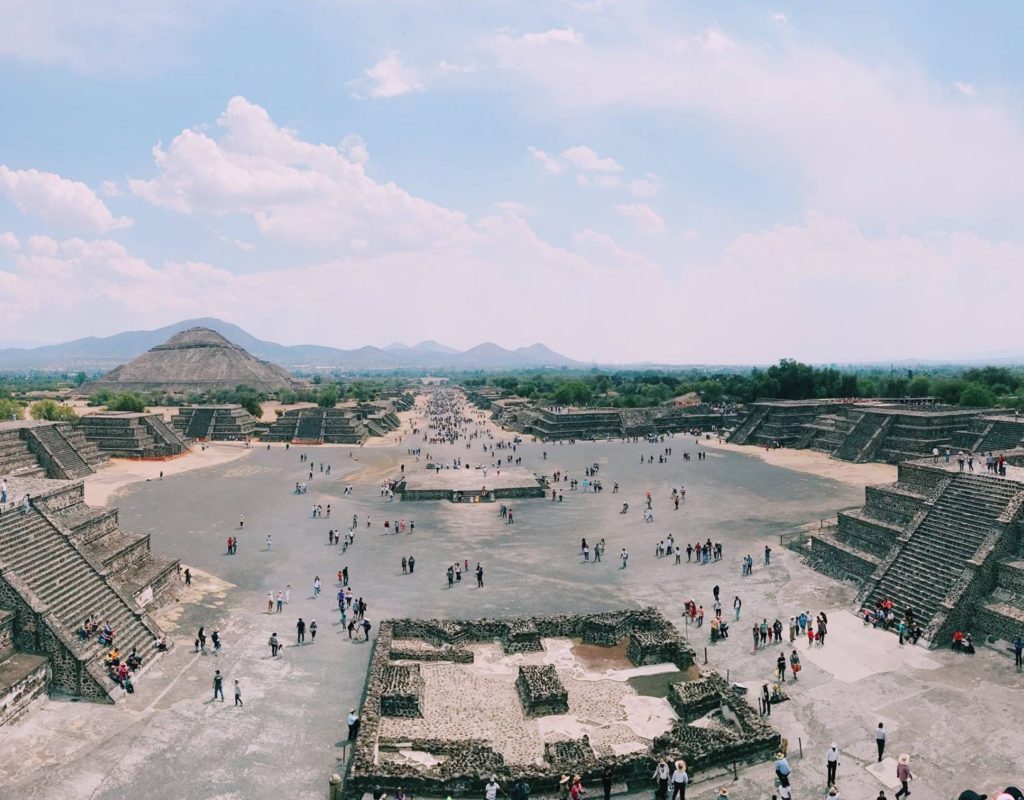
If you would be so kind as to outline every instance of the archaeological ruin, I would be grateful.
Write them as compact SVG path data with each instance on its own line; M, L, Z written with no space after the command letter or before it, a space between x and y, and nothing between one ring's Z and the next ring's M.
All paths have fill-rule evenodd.
M0 476L78 479L94 473L97 468L109 460L109 456L86 438L83 429L69 422L19 421L0 422Z
M223 405L202 405L182 406L171 420L171 426L185 438L197 441L245 441L255 436L257 420L239 404L225 404Z
M209 328L195 327L182 331L163 343L101 377L81 387L83 393L90 394L104 390L115 392L164 392L177 395L202 394L224 390L235 391L240 385L270 394L285 389L295 389L304 385L283 368L257 358Z
M360 731L348 769L344 796L354 799L368 792L403 790L416 796L464 796L476 794L492 773L503 785L522 777L537 795L555 793L562 774L584 773L589 781L609 766L616 782L632 792L648 786L657 758L685 758L691 776L769 759L779 747L780 737L736 690L715 672L698 672L691 647L657 609L646 608L605 613L465 621L400 619L383 621L369 667ZM663 675L656 691L634 680Z
M188 451L189 443L185 436L166 423L160 414L145 412L108 412L89 414L80 419L79 424L86 440L92 443L103 452L112 457L143 459L159 459L182 455Z
M46 692L103 702L114 702L124 694L105 666L106 647L78 633L88 615L113 627L117 646L126 654L134 647L149 662L157 655L156 639L162 633L147 611L173 598L178 584L178 561L152 556L149 537L120 529L117 508L93 508L85 504L83 482L41 478L6 472L10 500L0 511L0 682L0 725L18 718L33 699Z
M1005 476L988 470L983 459L962 470L956 459L927 458L901 462L896 483L866 487L864 506L839 512L836 528L814 531L805 553L810 564L829 574L859 582L858 607L874 608L879 601L891 600L900 618L908 607L924 630L924 638L933 646L947 646L954 631L965 630L1010 641L1024 628L1024 467L1024 449L1006 452Z
M395 479L394 491L403 501L446 500L457 503L494 502L501 499L518 498L544 498L547 487L546 482L531 471L516 467L462 469L428 463L421 466L411 467Z

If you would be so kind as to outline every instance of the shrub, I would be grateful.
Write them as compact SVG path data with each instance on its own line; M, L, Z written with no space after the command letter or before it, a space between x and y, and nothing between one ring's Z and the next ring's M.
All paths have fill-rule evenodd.
M57 403L53 400L48 399L38 401L32 404L29 409L31 417L35 420L54 421L74 421L78 419L78 415L70 405Z

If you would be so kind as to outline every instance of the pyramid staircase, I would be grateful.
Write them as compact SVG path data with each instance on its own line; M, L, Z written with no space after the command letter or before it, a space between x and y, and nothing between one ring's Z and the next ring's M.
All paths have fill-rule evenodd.
M41 425L25 429L30 447L33 442L41 449L50 462L50 476L55 478L74 479L82 478L96 472L67 439L60 425Z
M747 444L753 433L769 414L770 409L766 406L758 406L753 409L739 426L734 431L730 437L729 442L735 444Z
M114 579L117 573L126 574L140 561L139 552L127 567L115 568L101 558L104 549L75 539L74 530L63 523L74 524L75 513L81 515L77 529L97 527L107 532L99 537L114 535L109 512L93 511L92 525L85 525L86 507L80 503L81 484L62 484L56 490L37 496L26 514L19 510L0 515L0 601L16 612L16 644L20 650L51 655L54 689L79 696L113 702L123 692L107 675L104 660L106 650L94 638L85 642L74 633L89 614L109 622L116 632L115 643L125 654L134 646L148 663L156 655L155 640L161 631ZM129 550L140 550L139 537L126 539ZM160 565L162 571L176 574L176 562ZM148 540L143 551L148 557Z
M46 477L46 471L22 437L21 428L17 427L0 429L0 477Z
M210 438L215 416L215 410L207 408L196 408L192 413L192 415L185 430L185 434L188 438L202 440Z
M857 601L863 606L873 607L879 600L892 600L899 614L908 607L914 608L915 618L926 630L926 637L933 640L944 635L950 613L958 604L958 599L1009 524L1020 512L1020 503L1024 497L1021 483L984 475L950 473L923 506L867 583Z

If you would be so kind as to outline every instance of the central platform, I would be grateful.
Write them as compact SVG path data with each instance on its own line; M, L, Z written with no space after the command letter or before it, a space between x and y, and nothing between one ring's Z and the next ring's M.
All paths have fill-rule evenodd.
M400 478L396 486L396 493L400 493L403 500L450 500L454 502L491 502L503 498L544 498L546 484L531 471L520 467L496 468L441 468L424 468L409 472Z

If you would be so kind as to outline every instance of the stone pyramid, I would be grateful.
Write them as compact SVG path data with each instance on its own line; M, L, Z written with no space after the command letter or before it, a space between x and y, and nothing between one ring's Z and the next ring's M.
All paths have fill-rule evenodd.
M178 333L167 341L83 387L87 393L101 390L120 391L162 391L176 393L197 393L235 388L242 385L270 393L287 388L295 388L302 385L283 368L257 358L242 348L230 342L214 330L195 326Z

